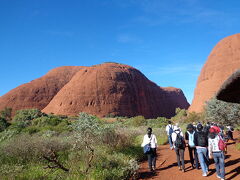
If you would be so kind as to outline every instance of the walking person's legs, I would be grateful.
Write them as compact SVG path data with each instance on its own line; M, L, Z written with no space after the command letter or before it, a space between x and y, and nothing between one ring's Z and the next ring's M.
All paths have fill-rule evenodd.
M153 148L152 151L153 151L152 158L152 169L155 170L156 168L156 159L157 155L156 152L156 148Z
M169 143L171 149L173 149L173 144L171 136L172 135L168 135L168 139Z
M151 152L147 154L148 160L148 162L149 170L152 171L152 152Z
M208 154L208 148L206 148L206 152L204 152L205 160L207 167L207 171L208 171L210 163L210 160Z
M203 152L202 150L204 156L205 164L205 172L208 173L209 166L209 162L208 149L207 148L203 148Z
M225 177L225 161L224 163L225 157L223 152L220 153L219 162L220 172L220 176L223 180Z
M197 150L198 156L202 170L203 174L203 176L207 176L207 169L206 171L207 167L206 163L205 160L206 162L205 157L206 149L204 148L198 148Z
M175 147L176 156L177 160L177 163L180 170L181 168L180 157L179 148L177 148Z
M216 171L217 177L220 177L220 164L219 157L218 153L213 153L213 157L215 164Z
M193 153L193 148L189 147L188 148L190 160L192 167L193 168L194 168L194 164Z
M179 149L180 156L182 168L183 173L185 171L185 167L184 156L184 151L186 150L182 149Z
M194 157L195 165L196 169L199 169L199 163L198 156L196 148L194 148Z

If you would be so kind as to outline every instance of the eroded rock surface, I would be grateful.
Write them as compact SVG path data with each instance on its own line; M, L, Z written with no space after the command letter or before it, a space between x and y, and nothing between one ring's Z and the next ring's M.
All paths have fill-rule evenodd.
M33 108L42 109L49 104L49 103L52 99L64 85L70 81L70 80L81 67L73 66L64 66L66 67L62 67L56 68L50 71L45 75L42 77L25 84L23 84L12 90L0 97L0 110L5 108L6 107L11 107L13 110L13 112L17 110L24 109Z
M237 34L227 37L222 40L214 47L202 69L199 77L197 83L194 94L194 98L192 103L189 109L191 111L200 112L202 111L206 101L215 96L217 92L225 80L230 76L238 69L240 68L240 34Z
M130 117L139 115L143 115L147 118L166 117L170 117L175 115L175 109L178 107L187 109L189 105L181 89L171 87L165 88L160 87L146 78L140 71L130 66L114 63L107 63L89 67L62 67L53 70L43 77L18 87L8 93L0 98L1 104L0 109L6 106L11 107L15 110L26 108L39 108L44 112L65 115L78 115L79 112L86 112L94 115L101 116L113 115L118 116L126 116Z

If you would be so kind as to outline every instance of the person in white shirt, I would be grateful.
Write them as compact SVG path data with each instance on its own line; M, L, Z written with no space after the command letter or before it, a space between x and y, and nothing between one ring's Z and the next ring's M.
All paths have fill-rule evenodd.
M170 144L170 149L173 150L172 135L174 126L172 125L171 121L168 121L168 125L166 126L166 130L168 138L169 146Z
M180 170L183 172L185 172L185 165L184 158L185 144L184 137L180 127L179 127L177 123L175 127L174 125L174 132L172 134L173 147L174 147L176 153L177 161L179 169Z
M141 145L141 147L143 147L148 144L150 144L150 151L151 152L147 153L148 161L149 168L151 172L155 170L156 168L156 159L157 153L156 155L157 144L157 140L155 135L153 134L152 133L152 128L148 128L147 130L147 134L145 135L144 136L143 141Z
M213 158L211 157L213 156L215 164L217 176L217 178L221 178L219 179L223 180L225 179L225 165L224 158L225 160L224 152L220 150L218 144L221 137L216 131L214 128L210 128L209 132L208 146L209 158Z

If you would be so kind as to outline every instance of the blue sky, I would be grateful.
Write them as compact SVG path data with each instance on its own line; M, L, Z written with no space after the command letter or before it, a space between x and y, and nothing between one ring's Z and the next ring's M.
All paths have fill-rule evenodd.
M47 73L50 69L61 66L70 65L89 66L110 61L128 64L142 71L148 78L162 87L173 86L183 90L187 99L191 103L198 75L209 54L218 41L227 36L240 32L240 1L236 0L142 0L0 0L0 65L1 69L0 82L0 96L17 86L42 76Z

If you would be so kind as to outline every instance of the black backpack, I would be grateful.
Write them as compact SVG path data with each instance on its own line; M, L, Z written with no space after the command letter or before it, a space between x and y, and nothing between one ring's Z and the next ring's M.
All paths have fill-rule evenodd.
M206 147L207 145L206 134L203 132L198 132L198 135L197 140L198 146Z
M183 137L179 134L181 133L176 133L177 135L175 143L175 147L178 148L184 148L185 147L185 143Z
M203 131L204 132L207 134L209 133L210 126L206 126L208 125L204 126Z

